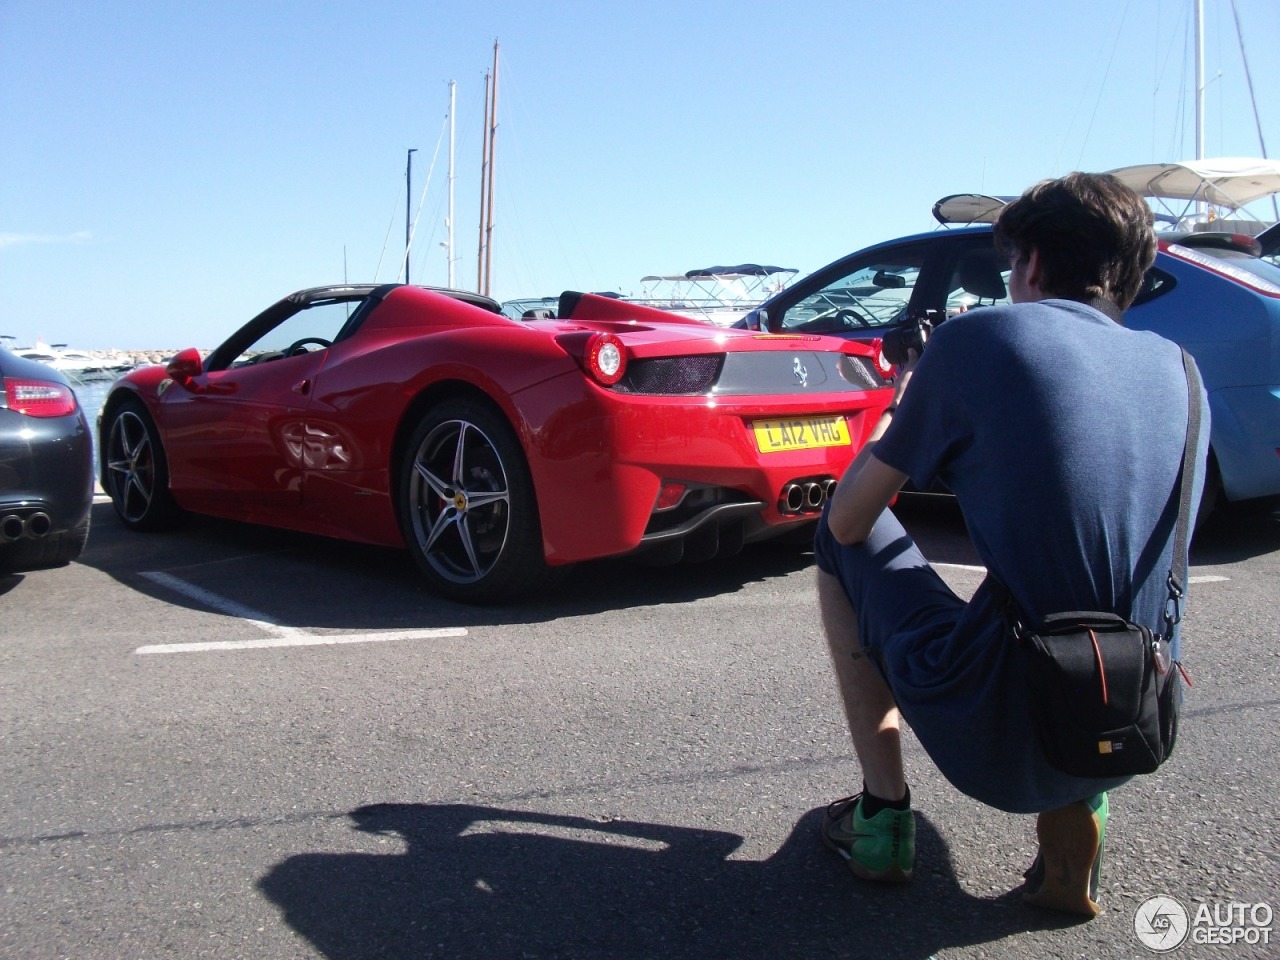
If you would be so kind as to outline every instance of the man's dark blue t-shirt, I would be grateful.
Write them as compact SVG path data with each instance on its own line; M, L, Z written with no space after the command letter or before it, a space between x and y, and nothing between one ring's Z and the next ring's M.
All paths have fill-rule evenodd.
M888 431L875 447L876 458L908 474L919 489L929 489L936 477L957 496L974 544L987 568L1007 586L1022 610L1033 619L1062 610L1113 609L1160 632L1172 552L1173 496L1186 435L1187 389L1179 346L1155 334L1126 329L1091 307L1072 301L1046 301L974 310L941 324L925 351Z
M1073 301L1051 300L973 310L941 324L931 338L890 426L873 451L876 458L908 475L919 490L941 481L956 495L976 550L992 575L1004 584L1030 621L1064 610L1112 610L1162 633L1177 500L1175 489L1186 436L1188 393L1179 347L1156 334L1126 329L1090 306ZM899 639L879 652L902 713L945 774L962 789L982 798L1001 777L1008 791L987 801L1009 810L1035 810L1076 799L1081 787L1014 749L1022 695L1003 640L998 605L985 582L946 637L925 631ZM1201 394L1203 428L1197 462L1203 465L1208 435L1207 405Z

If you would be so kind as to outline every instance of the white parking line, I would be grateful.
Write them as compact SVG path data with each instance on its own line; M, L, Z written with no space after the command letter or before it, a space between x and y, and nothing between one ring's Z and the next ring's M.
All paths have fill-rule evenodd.
M282 625L265 614L163 572L141 572L142 577L215 610L254 625L270 636L240 641L210 641L147 645L135 649L135 654L175 653L324 645L467 636L466 628L438 628L331 635L312 634L300 628Z
M193 599L214 610L246 621L258 627L265 632L281 639L307 635L298 628L283 626L268 616L243 605L163 572L142 572L140 576L175 592Z
M934 568L944 568L985 574L987 571L985 566L937 562L931 563Z
M466 628L438 628L390 632L335 635L320 635L300 633L290 636L268 637L238 641L212 641L149 645L136 648L134 653L139 655L152 654L218 651L376 642L409 639L420 639L467 636Z
M944 568L985 574L987 572L985 566L948 563L932 563L935 568ZM1205 574L1188 576L1187 584L1192 584L1222 582L1228 582L1231 578L1220 575Z

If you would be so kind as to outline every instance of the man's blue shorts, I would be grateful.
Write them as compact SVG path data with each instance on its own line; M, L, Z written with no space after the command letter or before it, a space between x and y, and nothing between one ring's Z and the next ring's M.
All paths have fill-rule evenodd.
M842 546L830 532L824 511L815 536L815 557L819 569L837 578L854 608L861 644L881 670L905 720L938 769L961 791L993 807L1016 813L1033 813L1062 806L1124 783L1128 778L1100 781L1067 776L1047 765L1030 722L1031 706L1019 658L1007 636L998 602L985 582L967 603L955 594L930 565L892 512L886 509L864 543Z
M814 548L817 567L840 581L856 612L860 643L878 661L884 646L896 635L924 628L943 633L953 630L966 605L937 574L891 511L884 511L865 542L852 546L841 545L830 531L825 509L816 531Z

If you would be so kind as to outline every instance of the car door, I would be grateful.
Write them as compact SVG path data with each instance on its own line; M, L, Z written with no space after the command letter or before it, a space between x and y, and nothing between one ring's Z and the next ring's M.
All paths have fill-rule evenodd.
M937 279L945 283L931 285L927 306L936 312L933 319L937 322L980 307L1010 303L1008 281L1011 269L1007 258L996 249L993 235L989 230L975 234L957 235L939 251L940 255L935 267Z
M342 330L354 306L348 303L328 303L292 314L248 343L225 368L207 370L184 385L172 385L161 400L171 487L182 503L194 509L261 522L280 522L302 507L303 478L306 467L305 418L315 380L328 358L330 345Z

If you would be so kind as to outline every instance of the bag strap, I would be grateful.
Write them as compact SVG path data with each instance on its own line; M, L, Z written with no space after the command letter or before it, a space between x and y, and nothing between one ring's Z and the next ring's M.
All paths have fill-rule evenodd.
M1186 583L1190 518L1196 458L1202 426L1200 395L1201 391L1201 380L1194 360L1185 349L1180 348L1188 389L1188 416L1183 455L1178 477L1178 512L1175 526L1172 562L1167 581L1169 595L1164 613L1165 629L1163 636L1167 639L1172 636L1172 627L1180 622ZM989 570L988 579L992 585L998 605L1003 609L1017 636L1022 637L1025 625L1008 588Z
M1180 348L1188 387L1188 407L1187 430L1180 475L1180 493L1178 515L1175 529L1172 564L1168 579L1169 598L1165 611L1166 639L1171 635L1173 626L1181 621L1182 599L1185 594L1190 519L1196 456L1198 451L1201 428L1201 382L1195 362L1184 348Z

